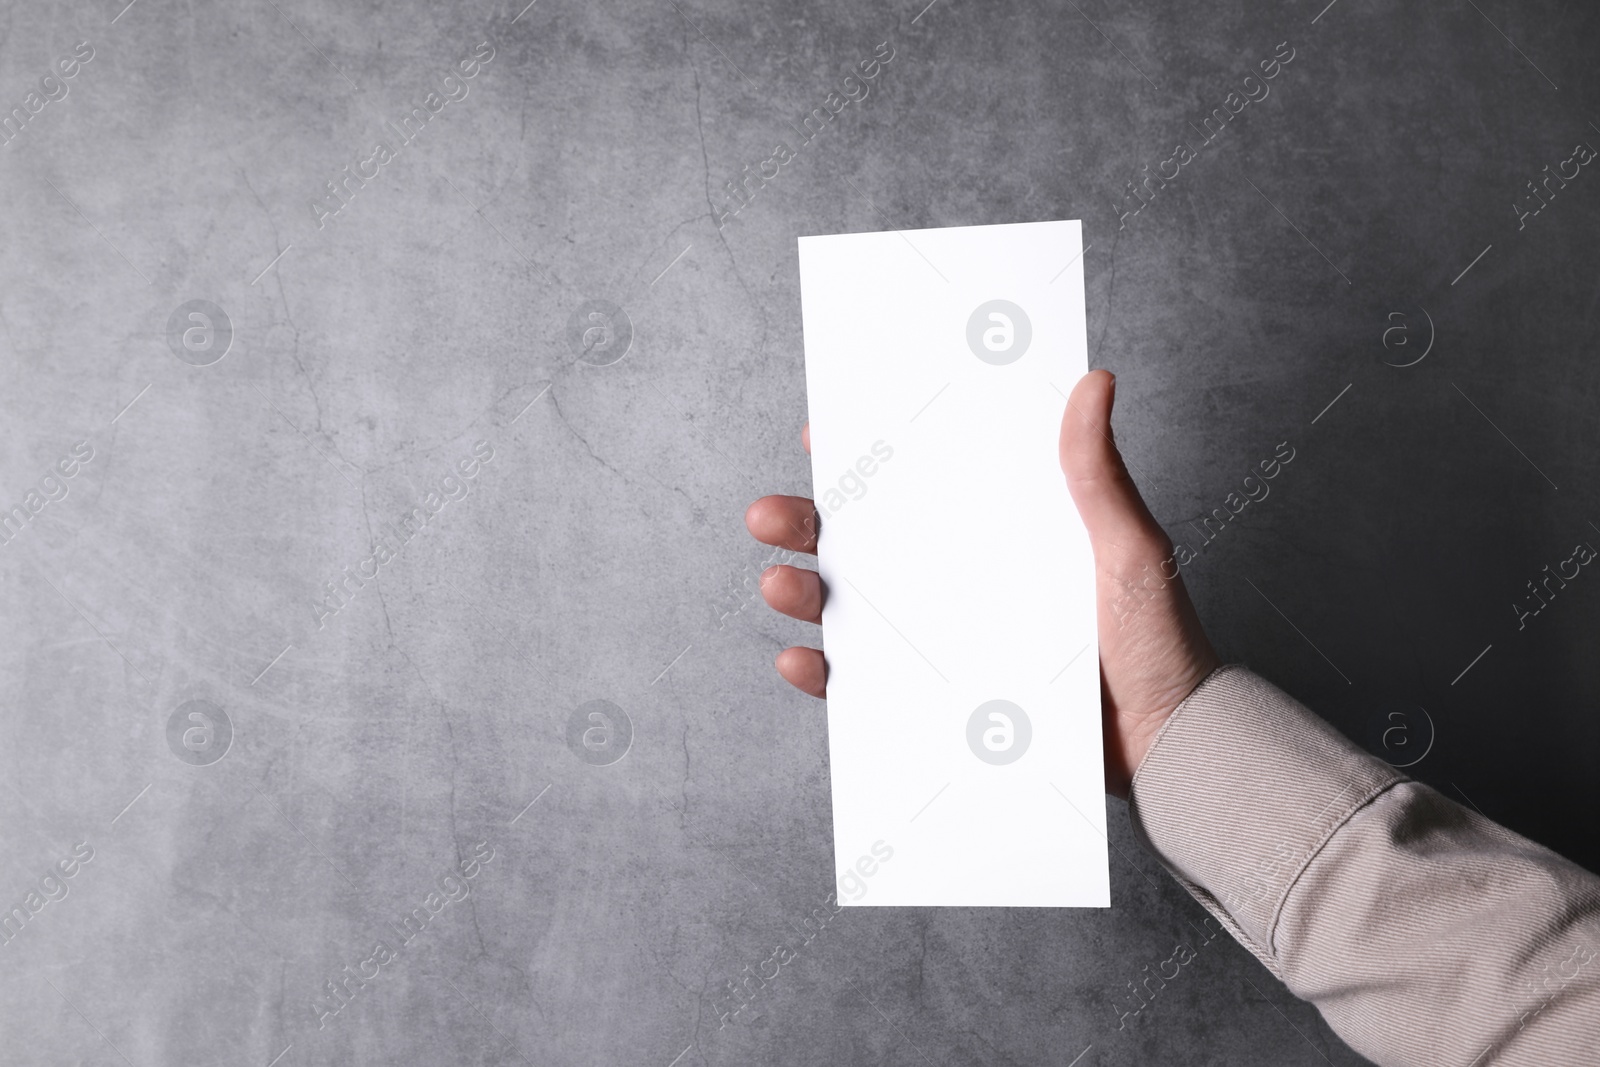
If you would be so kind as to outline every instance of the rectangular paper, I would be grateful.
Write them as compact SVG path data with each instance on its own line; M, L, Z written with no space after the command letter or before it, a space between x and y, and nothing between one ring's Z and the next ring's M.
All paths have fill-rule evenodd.
M819 569L826 593L823 615L838 898L844 906L1109 906L1109 892L1093 561L1088 539L1071 501L1057 457L1064 398L1088 367L1079 221L1051 222L801 237L799 251L814 490L820 515Z

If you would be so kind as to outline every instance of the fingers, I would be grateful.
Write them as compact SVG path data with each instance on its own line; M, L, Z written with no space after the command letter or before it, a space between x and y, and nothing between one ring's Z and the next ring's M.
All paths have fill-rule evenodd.
M826 667L823 653L817 649L802 647L791 647L784 650L776 657L775 666L781 676L797 688L817 698L825 698Z
M1116 380L1108 371L1094 370L1081 379L1072 392L1062 419L1060 438L1060 460L1070 492L1097 552L1104 544L1130 550L1165 545L1169 540L1145 505L1112 438L1111 419Z
M794 551L814 554L816 550L816 515L814 503L809 498L775 495L759 499L750 506L745 515L748 530L761 542ZM823 593L817 573L783 565L767 569L760 578L763 597L773 609L803 621L819 623ZM777 672L793 686L816 698L825 698L826 663L821 650L804 647L789 647L774 659ZM802 430L802 445L810 453L809 422Z
M747 527L755 538L763 543L797 552L816 554L816 522L814 502L807 498L792 496L774 495L760 498L748 508L745 517Z
M779 564L770 568L761 575L760 586L762 594L768 605L778 611L805 622L820 623L823 596L820 578L816 572Z

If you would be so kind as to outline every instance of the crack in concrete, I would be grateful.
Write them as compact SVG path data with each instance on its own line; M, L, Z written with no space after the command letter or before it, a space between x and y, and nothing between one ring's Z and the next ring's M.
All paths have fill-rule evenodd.
M695 91L695 111L697 130L704 167L704 183L707 206L720 243L727 255L735 277L746 296L759 313L762 325L762 335L755 355L764 354L769 331L769 326L764 306L751 289L740 270L735 256L727 240L722 226L716 225L717 213L711 198L709 166L709 158L706 146L701 98L702 94L698 70L691 51L686 27L684 31L684 49L691 66Z

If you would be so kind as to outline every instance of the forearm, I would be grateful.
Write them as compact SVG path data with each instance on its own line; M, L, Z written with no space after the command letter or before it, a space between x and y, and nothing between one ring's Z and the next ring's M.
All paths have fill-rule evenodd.
M1299 996L1312 1002L1351 1046L1383 1065L1592 1064L1600 1043L1600 878L1452 802L1362 751L1293 699L1241 666L1228 666L1208 677L1170 718L1134 777L1130 808L1136 830L1165 865Z

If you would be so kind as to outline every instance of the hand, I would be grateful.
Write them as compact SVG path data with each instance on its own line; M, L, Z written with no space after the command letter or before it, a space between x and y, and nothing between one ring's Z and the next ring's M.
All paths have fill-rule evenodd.
M1115 378L1106 371L1092 371L1077 383L1064 411L1058 451L1068 488L1091 538L1096 569L1105 769L1108 792L1126 799L1133 775L1152 741L1176 706L1221 663L1203 630L1172 556L1172 543L1143 502L1112 439L1110 423ZM766 496L752 504L745 515L748 529L761 542L804 553L816 552L816 516L813 500L791 496ZM820 623L823 596L819 577L813 571L782 565L769 568L761 577L762 597L776 610L807 622ZM793 646L779 653L775 664L779 674L796 687L818 698L825 697L826 667L821 650ZM809 453L809 426L801 436Z

